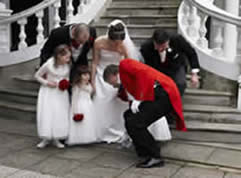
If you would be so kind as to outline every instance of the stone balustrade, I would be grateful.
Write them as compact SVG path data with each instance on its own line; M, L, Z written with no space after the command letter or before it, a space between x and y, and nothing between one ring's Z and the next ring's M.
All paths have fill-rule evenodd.
M0 66L5 66L22 62L28 61L38 57L42 46L49 33L52 28L56 28L64 24L84 22L82 23L89 23L97 14L104 6L107 0L100 0L102 1L94 0L79 0L79 6L75 8L77 8L77 12L75 15L73 14L74 10L73 4L73 0L67 0L65 5L61 4L61 0L45 0L40 3L22 12L14 14L8 17L0 18L0 27L1 33L4 27L8 27L12 24L16 23L19 27L19 32L20 33L16 34L19 40L17 47L14 51L10 51L11 44L8 44L8 46L1 46L0 51L1 58L0 62ZM36 43L31 45L28 44L28 36L26 32L26 27L28 24L28 18L34 16L35 16L37 23L35 27L37 34L35 39ZM60 11L62 6L65 7L65 13L60 13ZM67 14L65 17L61 17L60 14ZM3 10L0 9L0 15ZM7 31L9 34L9 29ZM7 40L8 42L11 40Z
M218 75L238 82L240 87L239 88L239 93L237 106L241 109L241 77L240 62L241 60L239 40L240 38L241 17L239 17L237 12L233 9L239 8L239 0L231 0L234 1L230 4L225 4L225 10L221 9L214 4L214 0L184 0L181 5L178 12L178 25L179 31L192 45L196 50L198 54L201 67L208 71L209 71ZM209 23L207 23L207 19L209 19Z

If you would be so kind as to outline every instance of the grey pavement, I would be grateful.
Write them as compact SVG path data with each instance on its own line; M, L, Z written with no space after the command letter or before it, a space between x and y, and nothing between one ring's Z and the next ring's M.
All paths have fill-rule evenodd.
M36 128L35 123L15 120L8 120L0 119L0 178L92 178L241 178L241 142L238 133L208 132L192 131L185 133L178 132L174 130L172 132L174 139L166 143L161 143L162 147L161 153L164 157L166 162L165 166L161 168L143 169L134 168L138 159L133 149L125 149L121 148L116 144L97 144L82 146L74 146L63 149L58 149L52 146L42 149L36 149L36 145L39 140L36 134Z

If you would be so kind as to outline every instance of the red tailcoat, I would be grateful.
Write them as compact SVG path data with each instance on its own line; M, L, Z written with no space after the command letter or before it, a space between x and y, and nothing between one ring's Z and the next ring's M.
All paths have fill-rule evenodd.
M178 89L176 85L173 80L169 77L151 67L147 65L132 59L125 59L120 62L119 69L120 78L121 82L124 87L136 100L145 101L153 101L154 99L154 85L155 81L158 81L162 87L167 93L171 102L175 116L177 116L176 122L176 126L178 130L186 131L182 109L182 103L180 94Z

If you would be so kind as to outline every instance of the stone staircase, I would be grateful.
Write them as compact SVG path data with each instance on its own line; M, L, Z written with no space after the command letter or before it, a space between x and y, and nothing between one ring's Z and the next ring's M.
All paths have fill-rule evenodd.
M93 24L97 29L98 35L106 34L107 29L107 25L114 19L122 19L127 26L130 36L138 47L144 41L151 36L155 28L161 27L166 29L171 32L177 32L177 10L181 0L169 0L165 1L161 0L157 1L158 0L134 0L130 1L124 0L113 0L111 5L107 8L105 13L95 22Z
M102 16L91 24L96 26L98 35L105 34L107 25L114 19L122 19L127 25L131 37L138 46L145 40L150 37L154 29L161 26L171 32L177 32L176 14L180 0L130 0L132 1L124 0L113 0ZM241 124L241 111L234 108L234 100L235 96L231 93L228 92L212 91L201 89L194 89L188 88L183 99L184 105L184 112L185 118L189 123L187 128L194 129L205 130L207 123L211 123L216 124L214 129L218 127L217 124L225 123L231 124L229 123ZM27 74L27 75L16 75L11 78L13 81L15 87L0 87L0 118L17 119L35 121L36 117L36 104L39 85L33 78L32 75ZM212 130L209 126L208 130ZM225 131L225 126L223 127Z

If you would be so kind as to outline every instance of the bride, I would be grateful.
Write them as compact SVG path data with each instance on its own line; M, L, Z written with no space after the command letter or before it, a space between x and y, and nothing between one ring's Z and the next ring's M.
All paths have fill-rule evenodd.
M95 92L94 100L93 102L97 125L97 131L98 141L103 141L108 143L119 142L123 142L126 138L126 131L124 125L123 113L128 107L128 103L122 101L117 97L118 89L114 88L103 80L103 72L106 66L110 64L114 64L118 65L122 59L129 58L137 60L141 60L142 58L138 50L135 46L133 42L130 38L125 24L120 20L113 20L108 26L107 34L102 36L98 37L95 41L93 52L93 59L91 69L91 80L93 88ZM171 138L170 133L168 125L165 132L160 126L164 124L155 122L151 127L151 131L154 135L156 139L163 139L163 131L165 138ZM159 131L162 131L162 135L160 135Z

